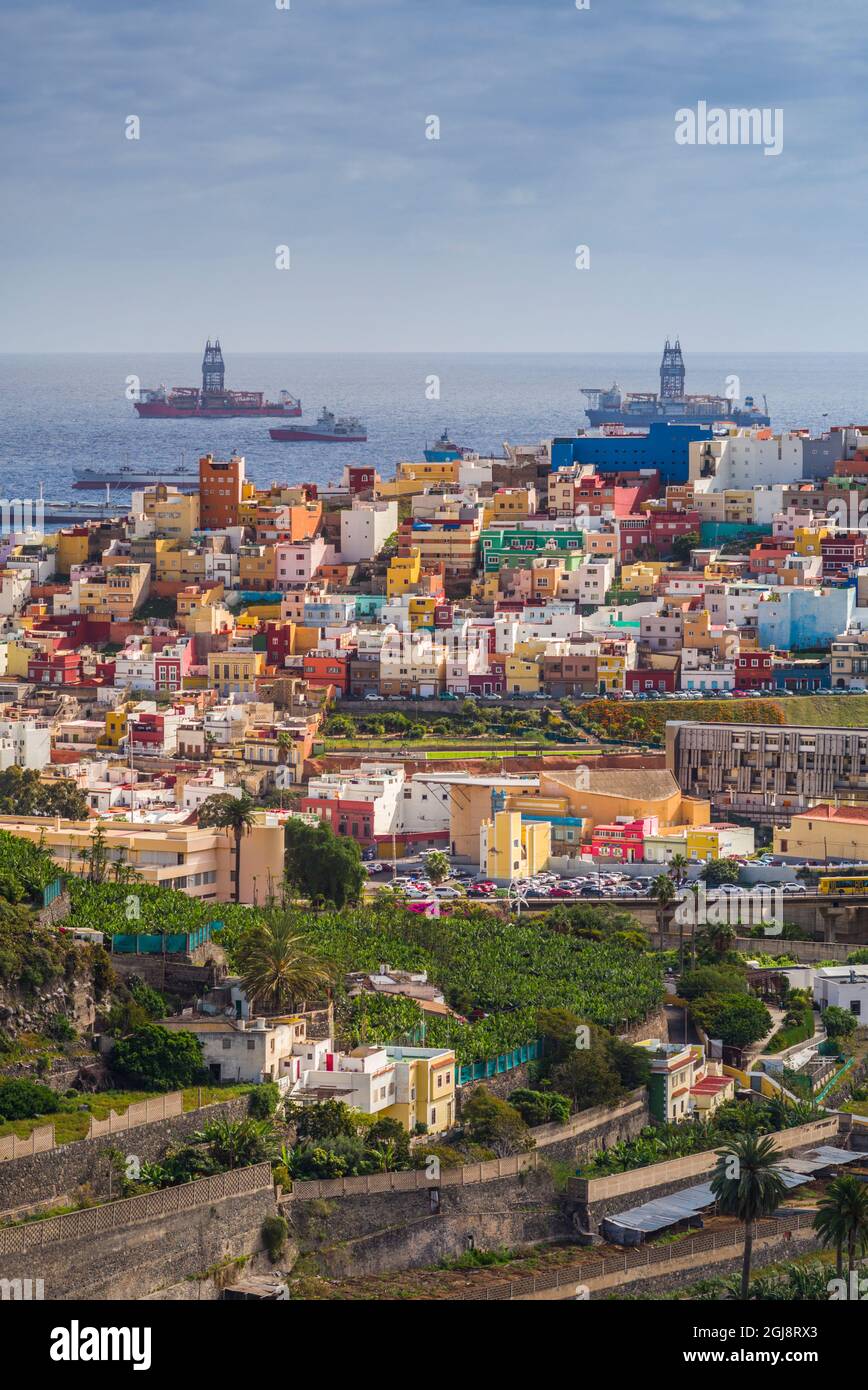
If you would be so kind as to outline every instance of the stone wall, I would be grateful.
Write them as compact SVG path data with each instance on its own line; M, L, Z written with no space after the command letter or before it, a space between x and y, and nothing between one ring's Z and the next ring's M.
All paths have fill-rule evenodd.
M424 1182L411 1190L364 1191L365 1181L349 1179L342 1184L297 1184L281 1204L300 1252L322 1272L334 1277L421 1267L463 1254L471 1241L480 1249L522 1245L572 1236L575 1232L571 1213L564 1197L566 1179L576 1163L602 1147L636 1134L649 1121L645 1093L614 1109L574 1117L569 1126L543 1126L534 1131L537 1147L527 1157L529 1166L522 1172L489 1180L463 1183L455 1170L445 1170L442 1184ZM302 1190L315 1188L317 1196L307 1199ZM396 1184L410 1175L395 1174ZM342 1188L344 1195L329 1195Z
M188 1283L195 1287L222 1270L231 1279L233 1262L245 1260L262 1250L261 1223L276 1210L267 1164L256 1170L242 1170L131 1201L96 1208L13 1231L0 1231L2 1277L43 1279L47 1300L138 1300L172 1285Z
M577 1229L587 1233L596 1233L605 1218L708 1180L717 1160L715 1151L711 1150L601 1178L570 1178L568 1187L569 1199L573 1202ZM847 1142L839 1131L839 1120L835 1114L822 1120L777 1133L773 1136L777 1147L783 1154L822 1143L833 1144Z
M45 1152L0 1163L0 1213L7 1213L50 1202L56 1205L64 1199L74 1199L83 1189L95 1196L108 1199L112 1194L113 1175L107 1152L113 1148L148 1161L159 1159L169 1145L180 1144L194 1131L215 1118L240 1119L248 1113L248 1097L244 1095L223 1103L188 1112L166 1120L143 1124L102 1139L76 1141Z

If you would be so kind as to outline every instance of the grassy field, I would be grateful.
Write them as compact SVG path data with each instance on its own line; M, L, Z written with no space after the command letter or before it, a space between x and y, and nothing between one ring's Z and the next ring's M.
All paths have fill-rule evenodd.
M13 1134L22 1139L28 1138L33 1129L52 1123L55 1128L55 1141L59 1145L86 1138L92 1114L98 1119L106 1119L112 1109L118 1114L124 1114L130 1105L157 1096L155 1092L111 1090L92 1094L82 1094L77 1103L82 1107L71 1112L61 1112L34 1118L0 1123L0 1137ZM187 1111L229 1100L252 1091L253 1085L238 1085L191 1087L183 1089L183 1109Z
M818 695L816 696L787 698L775 702L782 711L787 724L792 725L847 727L868 727L868 696L853 695L841 696Z

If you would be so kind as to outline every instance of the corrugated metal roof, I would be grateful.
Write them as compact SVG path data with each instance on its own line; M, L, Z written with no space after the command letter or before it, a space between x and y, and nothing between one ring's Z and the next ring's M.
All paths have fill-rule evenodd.
M661 1230L697 1215L705 1209L714 1205L715 1200L710 1182L690 1187L605 1219L601 1226L602 1235L618 1244L636 1244L644 1235ZM789 1190L813 1180L809 1175L789 1170L782 1165L779 1171L785 1187ZM822 1166L828 1166L828 1160Z

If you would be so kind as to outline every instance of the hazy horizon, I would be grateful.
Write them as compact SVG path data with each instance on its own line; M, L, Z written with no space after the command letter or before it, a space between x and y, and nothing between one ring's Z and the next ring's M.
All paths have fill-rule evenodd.
M7 213L0 226L3 305L0 348L6 354L193 352L215 331L231 353L654 352L678 332L686 353L719 352L736 340L742 353L859 351L868 308L863 249L867 55L856 41L866 22L863 0L837 0L831 9L807 0L729 0L594 0L582 11L570 0L366 0L297 0L239 5L238 0L150 0L146 6L119 7L111 0L54 0L40 23L23 4L0 13L0 167ZM678 144L676 112L702 105L780 112L781 151L771 158L759 144ZM580 246L589 246L590 269L575 268Z

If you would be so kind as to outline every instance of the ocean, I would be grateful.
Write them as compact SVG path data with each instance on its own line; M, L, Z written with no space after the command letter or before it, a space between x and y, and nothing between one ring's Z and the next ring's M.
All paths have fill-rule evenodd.
M263 390L271 400L284 388L302 400L305 422L315 420L322 406L361 418L368 427L367 445L283 444L270 441L267 420L140 420L125 395L126 378L137 374L143 387L197 385L201 379L201 354L0 355L0 495L7 497L36 497L41 482L46 500L81 500L89 494L71 491L72 466L162 465L194 460L205 451L225 459L233 450L245 454L248 475L258 484L308 480L322 485L338 480L345 462L373 463L387 477L400 459L421 459L422 450L446 429L453 440L483 453L501 454L503 442L526 443L573 432L584 425L582 386L608 387L616 378L624 390L657 390L660 354L363 354L279 355L236 354L224 347L228 388ZM765 394L774 429L809 427L815 434L832 425L864 421L868 354L700 354L685 350L688 392L724 394L728 377L738 376L741 396L752 394L760 408ZM431 377L438 378L439 398L433 394Z

